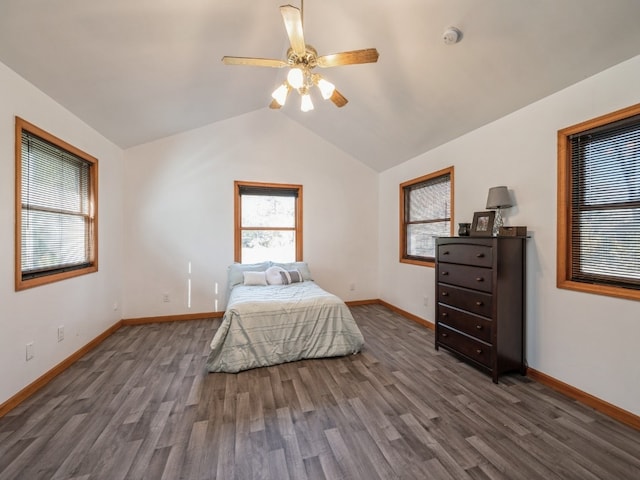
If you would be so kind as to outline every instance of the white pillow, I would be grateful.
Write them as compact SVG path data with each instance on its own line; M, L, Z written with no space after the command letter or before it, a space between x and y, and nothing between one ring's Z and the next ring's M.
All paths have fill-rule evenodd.
M244 285L253 285L266 286L267 284L266 276L266 272L245 271L247 272L243 272Z
M233 286L243 283L244 278L243 273L248 271L257 272L264 272L267 268L271 266L270 262L260 262L262 263L247 264L243 264L237 263L231 264L228 268L228 286L229 292Z
M272 266L266 270L266 280L269 285L279 285L283 284L282 279L280 272L286 271L282 267L276 266Z

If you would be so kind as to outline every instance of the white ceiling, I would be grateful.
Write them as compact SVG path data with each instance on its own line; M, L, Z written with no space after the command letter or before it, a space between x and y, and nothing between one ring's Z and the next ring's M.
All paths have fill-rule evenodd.
M307 0L304 5L304 39L322 54L373 47L381 53L378 63L322 69L322 73L350 102L341 110L315 96L316 110L302 114L295 94L283 109L270 113L291 118L377 171L383 171L517 109L640 53L640 0ZM0 60L123 149L268 106L272 90L284 80L285 70L222 65L222 55L284 58L288 43L279 8L287 0L0 0ZM463 32L462 42L448 47L441 38L447 26L455 26Z

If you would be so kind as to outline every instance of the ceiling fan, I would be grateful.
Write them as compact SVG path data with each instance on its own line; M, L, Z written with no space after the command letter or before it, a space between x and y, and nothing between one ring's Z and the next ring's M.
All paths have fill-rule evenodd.
M282 5L280 9L291 47L287 50L286 60L245 57L224 56L221 61L226 65L241 65L280 68L290 67L287 78L272 94L273 99L270 105L271 109L278 109L284 106L288 95L291 90L297 90L301 96L301 110L305 112L314 109L309 90L314 86L318 87L323 98L329 99L338 107L343 107L348 101L335 87L332 83L313 71L316 67L325 68L345 65L369 63L377 62L379 55L375 48L364 49L319 56L315 48L305 43L303 32L303 0L300 9L290 5Z

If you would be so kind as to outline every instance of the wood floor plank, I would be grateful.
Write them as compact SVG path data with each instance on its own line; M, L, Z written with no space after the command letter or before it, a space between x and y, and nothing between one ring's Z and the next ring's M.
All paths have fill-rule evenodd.
M345 442L338 428L335 428L324 431L326 435L334 457L343 472L343 478L346 480L356 479L361 478L360 472L353 458L355 458Z
M300 450L289 407L285 407L277 410L278 428L285 447L284 451L286 462L290 478L304 480L307 478L303 460Z
M232 374L206 372L205 366L211 340L221 319L129 326L121 329L0 420L0 480L159 480L215 480L350 479L519 480L637 480L640 469L640 433L526 377L506 374L496 386L484 373L433 347L433 332L377 304L351 308L366 340L362 353L344 357L302 361Z

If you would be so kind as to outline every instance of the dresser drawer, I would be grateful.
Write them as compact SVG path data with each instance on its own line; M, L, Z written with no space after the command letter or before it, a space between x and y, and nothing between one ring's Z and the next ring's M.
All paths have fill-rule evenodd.
M490 344L492 341L492 331L493 325L492 321L442 304L438 305L438 321L469 335Z
M491 346L467 336L454 330L448 328L440 324L439 327L438 342L442 345L451 349L489 368L492 366L492 350Z
M492 253L492 247L485 245L461 244L452 243L438 246L438 261L443 262L486 267L491 267L493 262Z
M493 298L491 294L454 287L450 285L440 284L437 287L437 301L477 314L490 318L492 314Z
M463 265L441 263L438 267L438 282L450 284L488 292L492 291L492 269Z

